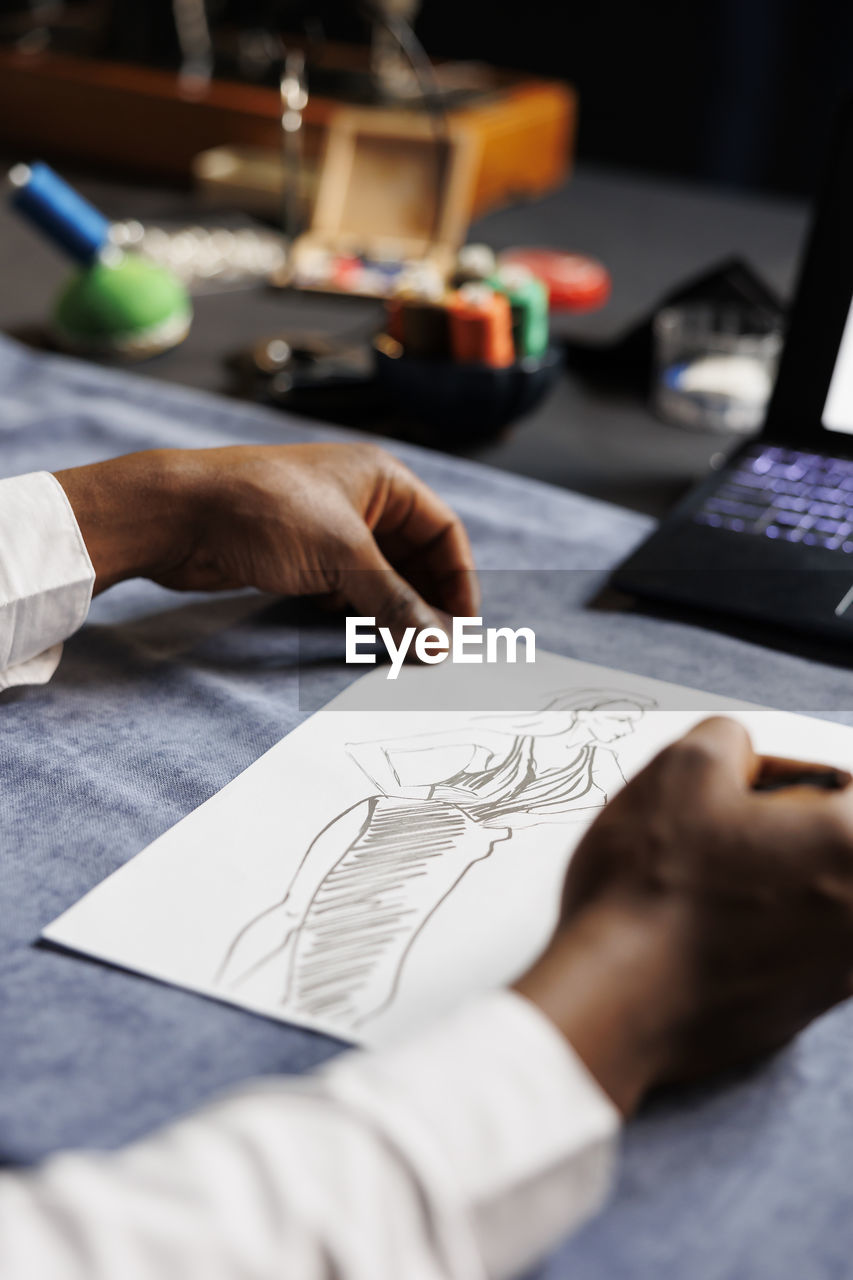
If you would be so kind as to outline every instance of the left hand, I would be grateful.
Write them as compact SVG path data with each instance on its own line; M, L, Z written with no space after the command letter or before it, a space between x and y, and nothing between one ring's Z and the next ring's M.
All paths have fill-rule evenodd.
M249 586L287 596L316 595L370 617L398 634L407 626L422 628L438 624L436 610L465 617L477 614L479 597L470 544L461 521L437 495L394 456L374 445L356 443L234 447L194 451L156 450L57 473L74 511L96 571L96 592L131 576L146 576L176 590L217 591Z

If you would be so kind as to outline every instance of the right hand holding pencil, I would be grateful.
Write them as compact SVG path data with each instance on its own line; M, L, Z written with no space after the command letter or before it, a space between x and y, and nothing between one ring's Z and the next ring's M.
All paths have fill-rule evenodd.
M583 839L569 867L558 929L544 955L515 987L550 1016L624 1114L631 1113L651 1087L706 1076L778 1049L813 1019L853 992L853 789L848 775L827 768L756 756L746 731L732 719L708 719L665 750L608 805ZM788 770L792 785L781 785Z

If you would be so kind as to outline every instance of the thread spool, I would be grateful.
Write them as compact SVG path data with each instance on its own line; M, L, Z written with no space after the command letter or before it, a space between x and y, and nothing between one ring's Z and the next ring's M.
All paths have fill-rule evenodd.
M32 165L16 165L9 173L12 206L79 265L76 272L62 290L53 312L53 327L60 344L68 349L86 355L144 358L169 349L187 337L193 313L187 290L170 271L134 254L122 252L110 242L110 222L48 166L40 162Z

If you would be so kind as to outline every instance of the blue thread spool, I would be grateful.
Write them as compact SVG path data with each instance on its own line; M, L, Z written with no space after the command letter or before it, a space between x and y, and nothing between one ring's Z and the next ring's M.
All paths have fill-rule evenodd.
M17 165L10 171L9 178L13 188L11 204L39 228L73 259L83 265L88 265L95 260L109 243L110 225L109 220L73 189L46 164L38 162L31 165Z

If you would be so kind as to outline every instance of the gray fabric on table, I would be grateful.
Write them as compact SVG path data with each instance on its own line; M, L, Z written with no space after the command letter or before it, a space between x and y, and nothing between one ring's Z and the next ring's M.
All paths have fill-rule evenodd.
M302 605L268 604L250 596L185 598L137 581L96 600L89 624L68 643L61 668L50 685L3 694L0 714L4 796L0 812L0 1160L27 1163L63 1146L110 1147L142 1134L252 1074L306 1071L340 1047L329 1040L37 944L40 928L235 775L301 720L306 700L315 706L352 677L340 664L340 631ZM823 1020L773 1061L727 1084L654 1103L628 1131L617 1192L606 1212L556 1253L543 1276L774 1280L849 1275L853 1253L853 1011L846 1007ZM466 462L397 445L393 448L462 513L486 576L486 613L523 624L535 617L540 644L566 654L735 696L853 721L853 677L816 650L809 659L667 617L587 607L611 568L648 530L646 518ZM37 356L0 340L0 475L66 467L145 447L352 438L286 416L57 358Z

